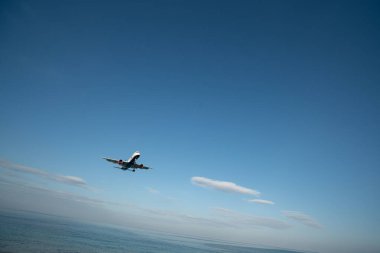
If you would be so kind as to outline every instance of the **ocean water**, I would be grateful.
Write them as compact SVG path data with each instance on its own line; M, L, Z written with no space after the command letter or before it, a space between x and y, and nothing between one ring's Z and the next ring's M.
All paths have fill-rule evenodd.
M31 213L9 212L0 212L0 253L20 253L27 252L34 253L45 252L49 253L110 252L117 253L121 252L134 253L162 253L167 252L190 253L214 253L218 252L231 253L294 253L295 251L282 250L276 249L265 249L231 245L223 244L202 240L181 238L182 237L166 237L159 236L155 237L151 235L145 237L143 234L110 227L81 223L65 218Z

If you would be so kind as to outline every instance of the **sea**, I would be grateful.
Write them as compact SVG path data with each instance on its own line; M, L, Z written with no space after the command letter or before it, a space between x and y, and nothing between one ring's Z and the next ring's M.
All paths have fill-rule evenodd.
M222 243L204 239L187 238L183 236L165 235L161 234L147 233L102 225L79 222L69 218L54 216L45 214L20 211L15 212L5 211L0 211L0 253L83 253L103 252L120 253L124 252L129 253L166 253L170 252L179 253L215 253L219 252L228 253L296 253L296 251L277 249L257 248L239 245L234 245Z

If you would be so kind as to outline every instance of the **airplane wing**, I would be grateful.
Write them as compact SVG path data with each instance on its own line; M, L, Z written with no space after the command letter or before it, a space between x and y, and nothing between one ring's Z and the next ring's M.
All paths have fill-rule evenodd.
M152 169L152 168L145 166L142 164L134 164L130 167L136 169Z
M109 162L111 162L117 164L121 166L125 164L126 164L126 162L121 160L117 160L109 158L102 158L108 161Z
M114 159L108 158L104 158L106 157L102 158L106 160L109 162L111 162L117 164L119 163L119 161Z

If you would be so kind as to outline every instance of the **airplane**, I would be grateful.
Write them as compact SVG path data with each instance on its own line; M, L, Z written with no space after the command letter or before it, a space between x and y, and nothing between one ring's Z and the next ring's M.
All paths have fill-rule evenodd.
M109 162L116 164L117 164L121 167L114 167L124 170L130 170L135 173L135 169L152 169L152 168L144 166L143 164L137 164L136 161L140 156L141 155L139 151L135 151L132 156L127 160L126 161L121 159L119 160L112 159L110 158L104 158L106 157L102 158L106 160Z

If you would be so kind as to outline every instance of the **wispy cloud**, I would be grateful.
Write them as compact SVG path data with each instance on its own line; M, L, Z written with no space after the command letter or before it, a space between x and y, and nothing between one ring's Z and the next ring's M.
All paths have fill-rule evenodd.
M167 201L171 202L176 200L175 198L168 196L167 196L163 194L158 190L154 188L150 187L147 187L146 190L151 194L161 198L162 199L166 201Z
M259 196L260 192L256 191L256 190L240 186L232 182L222 181L211 179L210 179L203 177L192 177L191 180L192 183L198 186L209 188L211 188L227 192L231 192L250 195Z
M59 175L47 172L43 170L23 165L18 164L3 160L0 160L0 167L13 171L30 174L46 179L58 182L75 186L83 187L87 187L88 186L86 182L82 178L74 176L63 175Z
M320 223L310 216L305 214L301 212L293 211L282 211L282 214L288 218L294 220L303 224L307 226L316 228L320 228L322 227Z
M246 201L256 203L260 204L273 205L274 205L274 202L269 200L259 199L250 199Z
M160 192L156 189L149 187L146 188L149 193L156 195L160 194Z
M246 228L253 228L264 227L268 228L281 230L290 228L291 226L290 224L284 221L275 218L258 216L246 214L230 210L229 209L217 207L213 209L217 215L222 217L226 220L235 225Z

